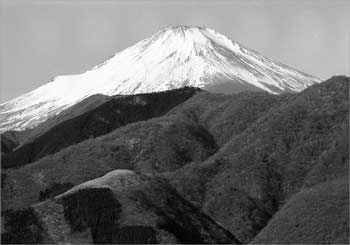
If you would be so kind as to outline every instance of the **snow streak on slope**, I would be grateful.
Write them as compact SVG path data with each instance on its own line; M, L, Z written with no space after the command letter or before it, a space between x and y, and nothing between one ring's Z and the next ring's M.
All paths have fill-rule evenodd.
M226 81L233 84L243 84L272 93L291 92L298 92L319 81L318 79L292 69L282 64L275 62L241 46L237 43L211 29L203 27L175 27L165 29L116 54L105 62L82 74L56 77L50 82L33 91L0 105L0 131L11 129L23 129L27 127L32 127L72 105L91 95L99 93L108 95L144 93L161 91L188 86L192 86L204 88L214 84L217 80Z

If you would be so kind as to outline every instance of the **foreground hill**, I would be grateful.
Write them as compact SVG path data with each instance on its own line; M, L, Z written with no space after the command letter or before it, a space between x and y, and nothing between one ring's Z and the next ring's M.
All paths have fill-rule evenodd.
M139 175L127 170L115 170L100 178L82 184L55 198L35 205L30 209L26 209L26 213L21 216L39 215L41 222L37 222L34 218L22 226L22 232L9 229L2 236L3 242L25 242L22 235L26 233L33 243L41 242L46 243L107 243L126 244L135 243L139 244L158 243L228 243L233 244L240 243L233 235L184 199L163 180ZM9 212L6 216L5 223L13 224L20 219L19 214Z
M93 241L99 231L94 231L95 217L87 219L84 215L95 212L81 210L73 203L89 203L102 198L96 197L81 202L73 201L59 215L53 210L62 210L62 198L76 194L79 200L79 191L82 187L95 188L103 186L109 190L91 190L96 196L117 188L113 178L107 183L98 178L118 169L133 170L123 177L125 183L133 183L135 176L146 180L147 191L140 191L150 198L149 207L157 206L161 200L166 200L159 209L162 213L152 213L128 210L123 211L123 223L117 217L105 222L115 222L121 225L137 226L136 230L130 229L131 234L138 229L144 236L142 242L153 241L156 233L157 242L172 241L182 242L175 231L185 235L189 231L195 235L201 229L200 239L185 241L192 243L223 242L227 241L265 243L348 243L349 239L347 218L349 205L347 184L349 159L349 101L349 77L334 77L328 81L313 86L298 94L290 95L274 95L256 92L241 93L236 95L217 95L205 92L197 94L161 117L126 125L103 136L83 141L17 169L7 169L3 172L6 176L2 184L2 207L6 233L3 239L23 239L21 231L28 231L26 224L20 225L21 217L31 217L32 223L40 231L36 233L25 233L32 239L39 234L46 241L63 241L55 238L62 234L63 239L80 239L85 243ZM129 187L114 195L125 198L129 204L142 207L148 202L133 195L141 189ZM152 223L155 217L158 221L170 216L172 231L167 230L169 240L164 240L159 223ZM192 208L190 220L182 220L188 206ZM98 207L100 214L110 217L109 208ZM50 220L61 220L66 219L61 226L50 226ZM178 203L178 207L172 207L170 203ZM210 224L210 232L205 229ZM91 210L89 206L83 210Z

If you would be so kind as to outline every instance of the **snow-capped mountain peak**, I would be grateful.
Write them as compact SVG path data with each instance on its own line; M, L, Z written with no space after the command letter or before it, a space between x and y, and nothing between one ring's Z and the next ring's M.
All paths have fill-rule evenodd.
M57 76L50 82L28 93L0 105L0 131L11 129L21 129L32 127L87 97L97 93L109 95L122 94L132 94L162 91L187 86L191 86L210 89L219 86L224 83L232 88L230 92L237 92L235 88L261 90L272 93L291 92L298 92L319 81L317 78L311 76L292 69L282 64L278 63L242 46L223 35L209 28L203 27L196 27L178 26L166 28L126 49L117 53L106 61L79 75Z

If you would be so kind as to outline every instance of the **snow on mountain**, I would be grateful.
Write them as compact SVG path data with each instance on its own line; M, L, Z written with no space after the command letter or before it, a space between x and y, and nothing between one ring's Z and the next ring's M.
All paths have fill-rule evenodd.
M248 89L264 90L271 93L292 92L298 92L315 83L320 82L317 78L300 72L265 57L254 51L248 49L211 29L204 27L186 27L180 26L165 29L116 54L101 64L84 73L77 75L57 76L50 82L28 93L0 105L0 131L12 129L19 130L37 125L52 116L87 97L98 93L107 95L144 93L161 91L188 86L193 86L203 88L208 88L219 82L224 82L230 85L236 85Z

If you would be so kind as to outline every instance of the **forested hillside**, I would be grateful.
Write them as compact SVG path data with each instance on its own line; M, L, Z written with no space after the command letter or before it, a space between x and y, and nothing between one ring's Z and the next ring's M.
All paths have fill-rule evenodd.
M349 243L349 184L349 77L337 76L297 94L272 95L264 92L246 92L230 95L216 94L190 89L167 93L134 97L129 106L127 97L123 97L123 107L120 98L110 100L95 108L77 116L61 122L37 137L31 143L22 145L10 153L4 153L12 162L2 172L2 241L14 243L67 243L298 243ZM31 144L40 144L35 146L46 151L37 151L31 160L22 161L27 152L23 150ZM118 109L123 117L111 116L105 123L105 116L114 114ZM71 127L79 128L79 137L75 135ZM98 117L103 111L103 120Z

